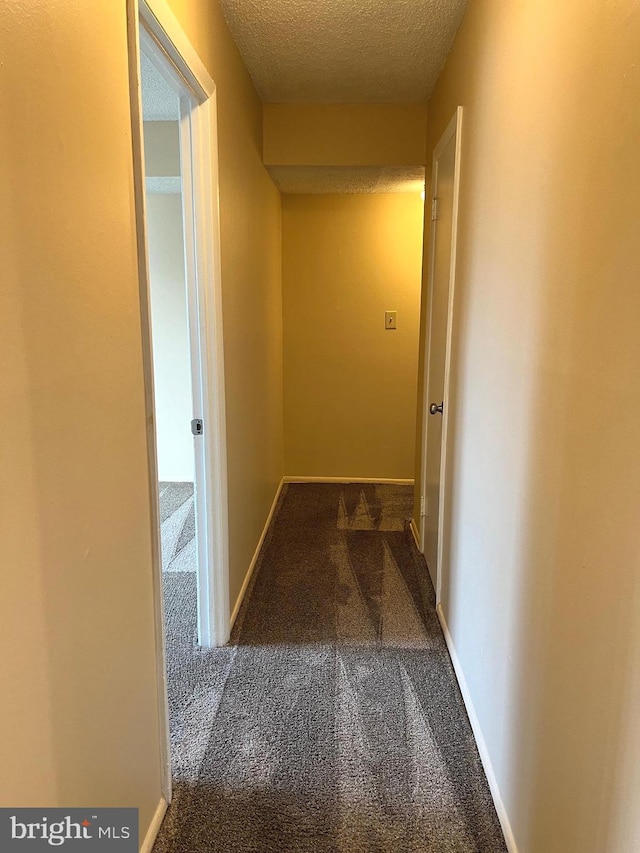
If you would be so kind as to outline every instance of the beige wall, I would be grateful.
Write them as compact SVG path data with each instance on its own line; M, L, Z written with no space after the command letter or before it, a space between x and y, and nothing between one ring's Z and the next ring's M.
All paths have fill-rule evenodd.
M454 363L452 511L453 515L447 618L520 853L629 853L640 844L639 786L640 650L638 595L640 564L640 334L640 251L637 231L640 220L639 89L640 6L631 0L504 3L498 0L472 2L429 107L429 154L459 103L465 107Z
M427 115L426 105L405 104L264 104L264 163L270 165L313 166L419 166L425 163L425 139Z
M142 836L160 797L159 736L157 718L149 501L130 131L125 2L67 0L15 1L0 10L2 115L12 119L0 124L1 309L0 351L5 368L0 379L2 506L0 622L5 646L11 650L0 670L0 717L3 731L1 805L139 805ZM280 199L262 165L262 108L215 3L175 1L172 5L219 86L220 165L230 497L231 599L237 596L282 473Z
M5 651L0 678L2 741L1 805L138 806L144 829L161 798L151 561L150 520L133 198L125 3L48 2L3 4L0 13L1 73L2 125L0 163L1 259L2 374L0 379L2 502L0 621Z
M262 165L262 106L217 5L209 0L169 0L171 6L216 83L218 98L221 227L229 495L230 569L230 598L232 607L236 601L283 472L282 417L282 327L280 195Z
M285 474L293 476L341 476L395 478L413 478L416 383L423 203L419 194L359 195L283 195L283 243ZM388 309L398 311L398 330L385 331L384 312Z

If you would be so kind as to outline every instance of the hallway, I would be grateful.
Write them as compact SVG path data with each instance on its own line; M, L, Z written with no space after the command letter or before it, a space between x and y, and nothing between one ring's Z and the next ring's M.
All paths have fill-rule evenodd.
M389 485L286 484L228 647L211 650L198 649L195 642L195 573L182 571L165 573L172 763L175 782L174 798L155 846L156 853L199 853L203 851L346 851L497 853L506 849L434 607L434 595L423 558L416 549L408 526L413 496L412 487Z
M374 852L638 853L640 849L640 155L640 3L636 0L323 1L313 0L14 0L0 5L2 301L0 619L2 624L0 850L12 849L10 809L36 810L49 827L77 809L128 809L131 853ZM177 444L159 425L153 341L179 349L172 322L186 314L197 334L206 371L170 373L190 409L167 387L161 396L196 470L164 469L157 447ZM182 214L185 264L174 258L155 336L149 243L154 208ZM158 60L181 102L169 114L141 103L143 57ZM185 305L178 284L194 272L207 286ZM196 527L199 547L198 647L193 563ZM170 643L167 674L164 652L163 567ZM158 494L159 484L195 482L197 506L184 486ZM381 482L413 484L410 489L370 487ZM160 248L176 246L157 228Z

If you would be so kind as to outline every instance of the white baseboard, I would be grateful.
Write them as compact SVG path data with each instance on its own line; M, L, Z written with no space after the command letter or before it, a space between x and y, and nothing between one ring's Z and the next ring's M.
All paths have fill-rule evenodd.
M410 529L413 536L414 541L418 551L420 551L419 534L413 517L410 522Z
M168 807L167 801L162 797L160 800L151 822L141 846L140 847L140 853L151 853L165 814Z
M285 476L283 479L284 483L330 483L347 484L352 483L377 484L414 485L414 479L408 479L371 478L353 477L327 477L305 476Z
M469 689L442 608L441 604L437 605L437 614L442 627L449 652L471 725L480 756L509 853L519 853L504 803L502 799L487 747Z
M234 607L230 619L230 630L232 629L238 614L255 568L263 544L273 517L286 477L280 481L275 496L253 556Z

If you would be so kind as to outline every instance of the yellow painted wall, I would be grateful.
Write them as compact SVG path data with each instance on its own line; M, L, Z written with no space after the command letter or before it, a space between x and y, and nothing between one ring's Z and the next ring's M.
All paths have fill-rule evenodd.
M230 569L230 601L234 606L283 473L282 417L282 324L280 195L262 165L262 105L229 33L218 4L207 0L170 0L170 5L216 83L218 99L221 228L229 496Z
M284 404L285 418L285 474L292 476L344 476L380 478L413 478L416 385L423 204L419 194L359 195L283 195ZM392 332L384 329L384 311L389 309L398 311L398 329Z
M0 124L0 270L0 352L5 368L0 376L1 451L0 621L6 653L0 671L0 723L6 735L1 748L0 805L138 805L142 837L161 796L157 713L149 501L129 106L125 2L69 0L18 0L0 7L0 102L4 119ZM237 596L282 473L280 199L262 165L262 116L260 103L215 3L177 1L171 4L216 81L219 101L222 250L230 493L231 601Z
M125 3L47 0L3 4L0 11L2 129L0 138L1 302L0 452L1 460L0 613L4 650L0 689L2 744L0 803L4 806L138 806L144 831L161 797L152 587L149 497L133 193Z
M458 104L465 106L452 417L452 452L450 574L445 582L446 616L520 853L627 853L640 848L639 740L640 698L640 241L640 99L640 6L631 0L525 1L480 0L471 3L429 107L429 156Z
M369 166L400 166L425 165L426 104L264 104L264 161L266 165Z

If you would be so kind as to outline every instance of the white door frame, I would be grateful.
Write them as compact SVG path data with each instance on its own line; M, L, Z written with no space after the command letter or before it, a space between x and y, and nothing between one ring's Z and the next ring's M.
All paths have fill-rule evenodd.
M196 520L198 546L198 639L203 646L223 646L229 638L228 514L224 366L221 281L216 86L165 0L127 0L134 180L140 299L141 305L149 475L151 506L153 573L160 722L162 737L163 797L170 802L171 786L159 508L158 491L149 274L146 233L145 181L140 72L140 48L171 64L182 89L180 122L186 269L191 337L191 362L200 368L194 378L194 416L204 419L203 439L196 441L196 483L201 485Z
M455 162L453 196L451 251L450 264L446 339L441 452L438 533L438 552L436 572L436 604L440 605L445 515L445 502L447 487L447 446L449 435L449 393L456 270L462 135L463 107L459 105L433 152L432 163L432 211L437 201L439 158L455 136ZM421 474L421 507L425 507L426 495L426 471L430 392L429 383L430 349L434 276L435 268L435 247L437 220L432 220L430 232L430 250L428 280L427 333L424 352L424 373L422 409ZM425 516L421 511L420 526L420 549L424 554L426 529Z

